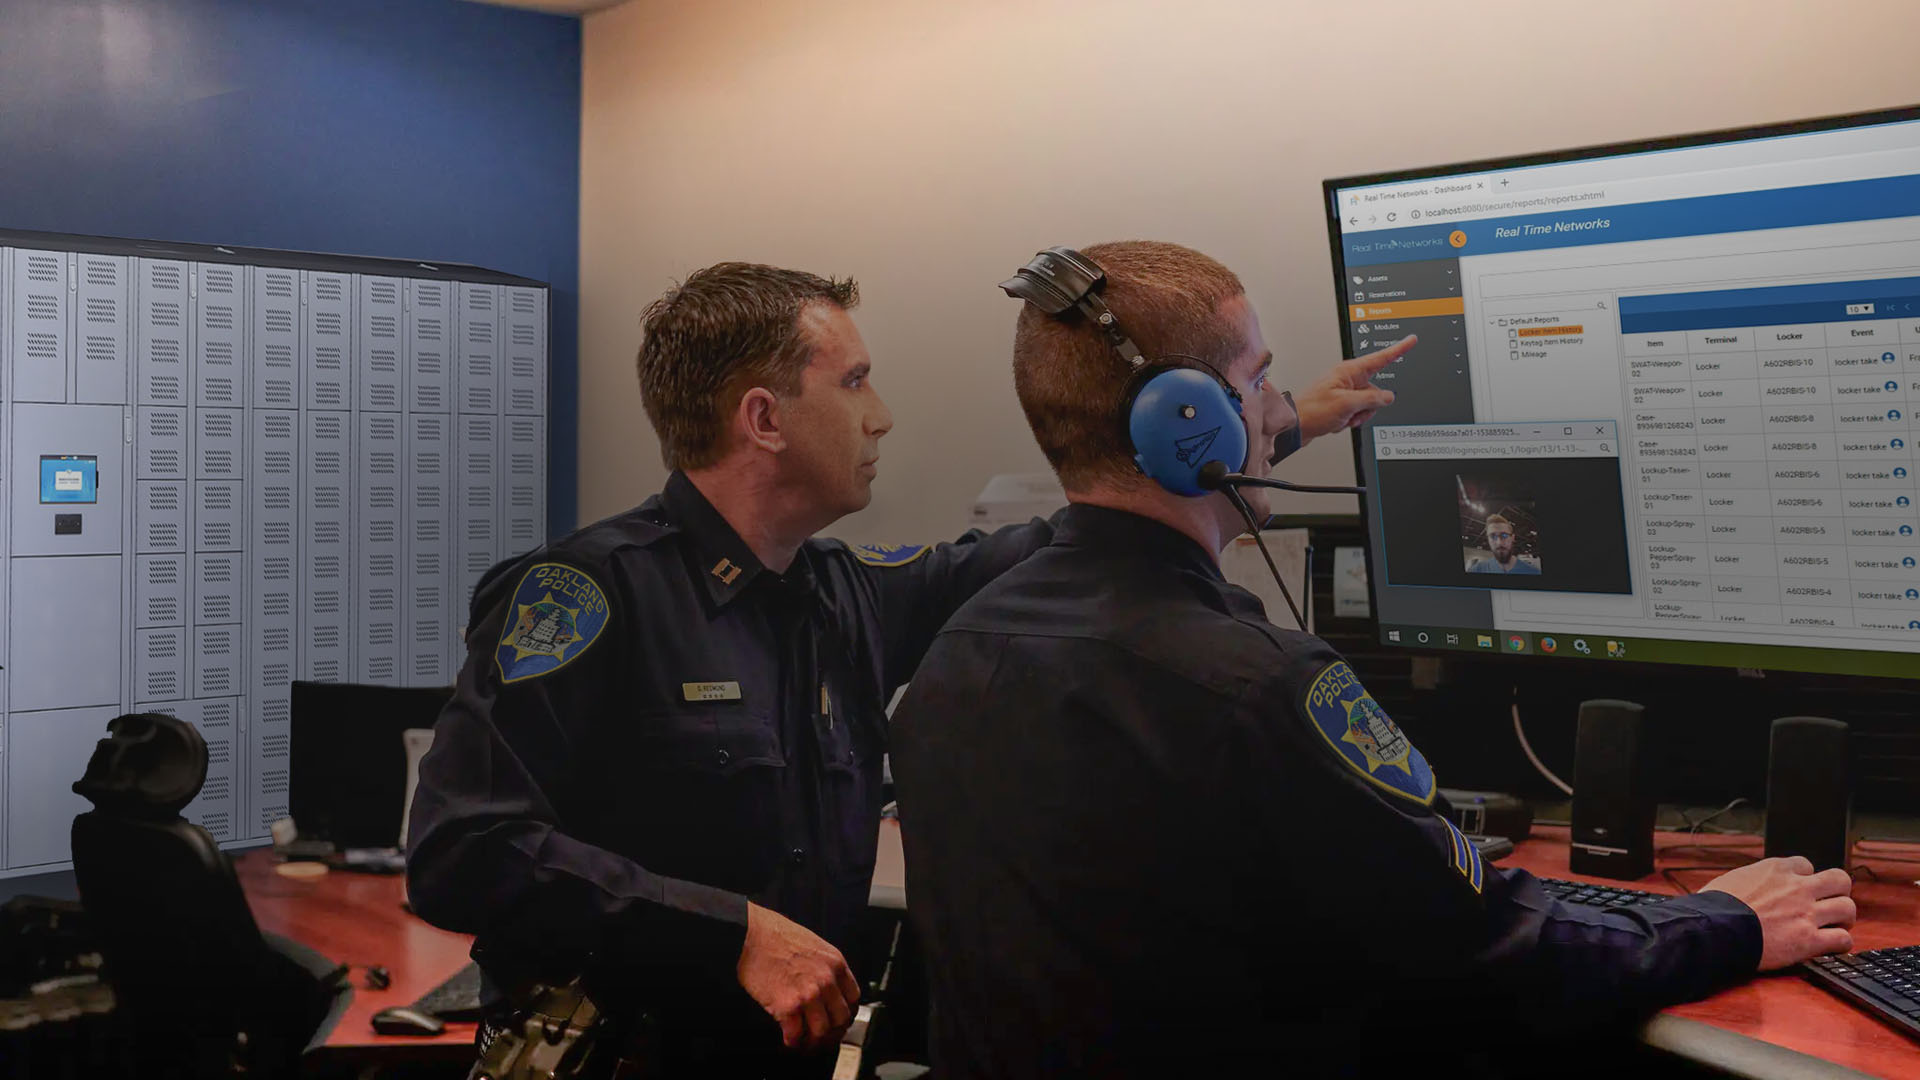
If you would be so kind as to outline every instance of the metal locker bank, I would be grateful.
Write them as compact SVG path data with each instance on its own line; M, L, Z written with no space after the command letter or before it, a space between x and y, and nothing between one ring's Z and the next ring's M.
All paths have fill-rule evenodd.
M209 780L186 814L224 843L258 840L287 808L289 685L294 678L414 686L449 685L465 652L459 638L473 584L492 563L545 541L549 294L544 283L464 265L0 230L0 750L0 877L66 867L69 825L85 803L70 790L111 717L132 710L169 712L196 725L210 746Z

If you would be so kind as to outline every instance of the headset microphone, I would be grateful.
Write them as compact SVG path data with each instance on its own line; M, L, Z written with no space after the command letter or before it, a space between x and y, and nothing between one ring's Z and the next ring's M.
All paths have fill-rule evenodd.
M1346 486L1298 485L1282 481L1231 473L1222 462L1211 461L1198 470L1195 479L1200 489L1222 492L1241 514L1301 632L1310 632L1284 580L1264 543L1261 526L1238 488L1243 487L1260 487L1299 492L1318 493L1365 494L1365 487Z
M1234 488L1249 486L1305 493L1348 494L1364 496L1368 491L1365 486L1306 485L1230 472L1222 462L1212 461L1203 466L1196 475L1197 485L1206 490L1230 490Z

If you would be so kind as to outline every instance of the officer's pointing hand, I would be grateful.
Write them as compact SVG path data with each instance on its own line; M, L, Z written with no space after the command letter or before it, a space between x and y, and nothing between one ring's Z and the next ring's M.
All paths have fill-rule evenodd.
M1379 409L1394 403L1394 392L1374 387L1369 380L1387 366L1404 356L1417 342L1416 336L1409 335L1380 350L1338 363L1325 375L1294 397L1299 416L1303 443L1317 437L1337 433L1365 422Z
M1713 880L1701 891L1714 890L1730 893L1747 904L1759 918L1763 937L1763 948L1758 970L1765 971L1785 967L1822 954L1849 951L1852 947L1851 928L1857 915L1856 902L1850 897L1851 879L1844 869L1834 868L1815 874L1811 863L1802 856L1768 858L1731 871Z
M803 926L765 907L749 902L746 938L736 970L740 984L780 1025L787 1047L813 1049L837 1042L848 1027L860 995L858 984L839 951Z

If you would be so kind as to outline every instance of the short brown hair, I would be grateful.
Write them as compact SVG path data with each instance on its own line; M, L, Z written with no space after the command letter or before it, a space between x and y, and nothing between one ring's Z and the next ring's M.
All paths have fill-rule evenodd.
M801 314L809 304L828 303L846 311L858 305L858 286L852 279L825 278L809 273L753 263L725 262L695 272L647 307L637 365L644 408L660 439L662 456L668 469L685 470L711 465L720 456L728 416L748 389L759 385L783 396L798 395L812 345L798 324Z
M1016 392L1035 438L1066 489L1079 490L1098 480L1123 481L1138 475L1121 412L1129 366L1110 349L1105 339L1084 317L1054 318L1025 303L1016 323L1013 364ZM1190 248L1163 242L1129 241L1099 244L1079 249L1106 272L1103 297L1122 327L1149 360L1174 354L1191 354L1223 371L1245 344L1238 327L1219 310L1226 301L1245 293L1240 280L1225 265Z
M1485 526L1489 528L1495 524L1503 524L1512 527L1512 521L1497 512L1488 516L1485 520Z

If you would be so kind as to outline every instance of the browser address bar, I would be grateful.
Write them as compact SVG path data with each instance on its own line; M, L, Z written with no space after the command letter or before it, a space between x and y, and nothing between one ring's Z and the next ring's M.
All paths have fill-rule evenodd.
M1347 232L1400 228L1428 221L1454 221L1566 209L1594 209L1617 205L1920 173L1920 146L1900 148L1795 161L1761 163L1653 177L1614 179L1605 182L1503 193L1493 190L1493 180L1486 195L1455 192L1395 199L1391 212L1362 207L1357 214L1348 210Z

